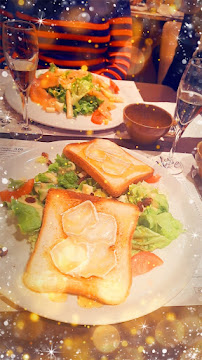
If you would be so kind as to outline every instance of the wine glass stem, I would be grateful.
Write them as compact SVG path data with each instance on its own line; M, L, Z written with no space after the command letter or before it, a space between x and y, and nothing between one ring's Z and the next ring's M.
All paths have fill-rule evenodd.
M174 154L176 150L176 148L178 141L181 136L183 132L183 130L177 123L176 128L175 138L172 145L172 146L170 150L169 157L172 161L173 160Z
M28 88L26 91L21 93L22 102L23 114L23 126L22 124L23 129L27 129L27 131L29 127L28 116L28 95L29 93Z

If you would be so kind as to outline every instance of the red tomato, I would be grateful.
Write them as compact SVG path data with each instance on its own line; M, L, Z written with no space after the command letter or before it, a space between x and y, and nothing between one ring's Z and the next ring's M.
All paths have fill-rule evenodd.
M141 251L133 256L131 259L132 265L132 274L133 276L137 276L148 272L150 271L157 266L159 266L163 264L163 261L158 256L153 253L145 251Z
M98 125L102 124L105 118L97 109L92 115L91 120L94 124L98 124Z
M110 79L110 90L113 91L116 95L118 93L120 89L119 88L115 83L114 81Z
M23 195L25 195L29 194L32 190L34 185L34 179L30 179L19 188L18 189L13 191L5 190L1 191L0 194L0 199L3 201L11 202L11 198L17 199Z
M147 183L155 183L159 181L161 177L159 174L155 174L157 175L153 175L149 178L145 180Z

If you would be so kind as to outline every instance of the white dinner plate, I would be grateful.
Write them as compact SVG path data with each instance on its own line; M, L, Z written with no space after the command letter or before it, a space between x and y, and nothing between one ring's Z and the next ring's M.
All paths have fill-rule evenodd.
M186 285L190 279L196 266L200 252L198 243L201 226L197 210L177 180L158 165L154 164L143 155L135 151L127 150L132 155L154 167L161 176L158 186L162 192L168 196L171 214L182 222L186 231L165 248L154 251L165 262L148 273L133 278L132 286L128 297L124 303L114 306L105 305L99 308L86 309L78 306L76 296L68 295L66 300L62 302L51 301L47 294L35 293L25 287L22 281L22 277L29 255L30 248L25 239L16 232L16 228L7 215L7 208L0 206L0 245L8 247L8 254L0 259L0 292L16 304L42 316L53 320L84 325L111 324L130 320L147 314L163 306L176 296ZM13 159L1 164L0 175L4 184L9 177L17 179L24 177L31 178L40 172L46 171L47 166L36 162L42 151L49 153L50 159L54 160L56 154L61 154L64 147L68 142L63 141L54 143L44 144L38 148L24 152Z
M110 129L119 126L123 121L123 108L132 101L128 100L128 97L124 95L124 91L120 88L119 96L123 99L123 103L116 103L116 108L111 111L112 119L107 125L103 124L99 125L95 124L91 121L91 116L80 115L75 118L71 119L67 119L65 113L48 113L42 109L42 107L36 103L32 102L29 97L28 104L28 117L32 120L36 122L44 125L67 130L84 131L97 131ZM6 87L5 92L5 97L10 106L17 112L22 114L22 108L21 99L19 93L16 88L15 84L12 82ZM109 84L109 79L105 77L98 75L94 74L94 75L102 78L105 82ZM37 70L36 75L37 77L42 73L48 69L43 70Z

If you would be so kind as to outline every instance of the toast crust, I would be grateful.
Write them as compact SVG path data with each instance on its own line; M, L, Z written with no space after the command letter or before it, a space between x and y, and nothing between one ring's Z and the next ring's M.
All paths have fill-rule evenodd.
M136 159L120 147L109 140L101 139L95 139L91 141L79 143L73 143L66 145L63 151L64 155L80 167L96 181L97 181L106 192L113 197L118 197L127 191L130 184L145 180L153 175L154 169L148 165L137 159ZM103 155L106 148L110 147L111 154L108 153L106 159L101 159L98 161L89 157L91 153L90 148L91 147L99 152L101 148L101 152ZM116 166L115 173L113 174L110 169L106 169L109 164L110 157L113 165ZM89 156L85 155L89 148ZM120 174L118 170L120 164Z
M44 210L42 226L39 234L34 251L31 255L26 267L23 277L23 280L26 286L33 291L43 293L65 293L84 296L97 301L103 304L114 305L122 303L127 297L129 293L132 281L131 266L131 241L137 222L139 214L139 210L135 205L122 203L114 199L107 199L75 192L71 190L50 189L48 193ZM67 237L62 228L62 218L61 214L87 200L91 200L97 211L111 215L116 219L117 227L116 241L114 247L116 255L116 265L107 275L102 278L94 276L87 277L66 275L60 272L54 264L50 255L50 249L62 240Z

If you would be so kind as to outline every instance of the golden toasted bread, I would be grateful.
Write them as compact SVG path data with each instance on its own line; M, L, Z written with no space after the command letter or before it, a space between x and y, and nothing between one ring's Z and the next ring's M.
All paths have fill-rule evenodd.
M114 197L118 197L125 192L130 184L145 180L153 175L154 170L150 166L135 158L121 148L121 147L109 140L101 139L96 139L88 142L74 143L66 145L63 151L64 155L84 170L95 180L99 183L102 188L110 195Z
M138 220L139 210L135 205L122 203L114 199L101 198L76 192L70 190L50 189L47 196L41 230L34 250L27 264L23 278L25 285L32 290L41 293L66 293L84 296L104 304L115 305L125 301L129 293L132 279L131 270L131 240Z

